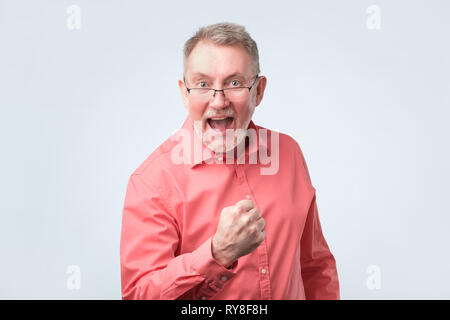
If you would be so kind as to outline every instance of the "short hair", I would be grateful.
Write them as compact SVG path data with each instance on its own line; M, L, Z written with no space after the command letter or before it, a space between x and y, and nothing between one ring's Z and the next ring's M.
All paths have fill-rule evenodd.
M218 45L232 46L237 45L242 45L250 55L253 66L253 70L256 75L260 73L258 48L256 42L252 39L250 35L246 30L244 26L238 24L227 22L218 23L201 27L194 35L185 42L184 49L184 72L186 69L187 59L198 42L202 40L206 40Z

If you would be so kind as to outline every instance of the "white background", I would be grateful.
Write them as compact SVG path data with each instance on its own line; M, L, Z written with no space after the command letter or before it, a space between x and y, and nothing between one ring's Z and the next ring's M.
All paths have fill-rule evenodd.
M256 124L289 134L298 141L305 156L315 188L323 231L337 262L342 299L450 299L449 218L449 171L450 62L450 6L448 1L148 1L79 0L67 1L0 1L0 140L1 144L0 215L0 299L121 299L119 247L123 203L129 174L161 143L180 127L187 114L178 91L177 80L182 77L182 45L200 26L225 21L243 24L258 44L262 74L268 78L265 98L252 117ZM376 4L381 10L381 29L368 29L366 8ZM71 291L67 286L69 265L80 266L82 287ZM81 9L81 29L69 30L67 8L73 4ZM367 285L371 264L380 268L380 289L371 289Z

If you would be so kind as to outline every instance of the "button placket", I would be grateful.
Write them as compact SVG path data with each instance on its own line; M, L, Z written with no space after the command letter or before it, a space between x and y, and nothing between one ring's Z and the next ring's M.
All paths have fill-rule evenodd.
M257 249L256 248L258 260L258 270L260 270L259 277L260 281L261 299L266 300L271 300L270 275L268 265L267 243L265 238ZM236 165L236 174L238 178L239 182L239 186L247 199L252 199L251 195L252 193L245 174L243 165ZM254 201L255 206L259 207L258 206L255 200Z

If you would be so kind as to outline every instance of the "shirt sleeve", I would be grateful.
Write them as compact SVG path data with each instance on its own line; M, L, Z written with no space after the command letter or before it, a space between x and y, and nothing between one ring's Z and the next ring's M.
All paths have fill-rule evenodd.
M180 299L207 299L212 297L223 288L227 280L233 278L236 274L237 261L228 269L221 265L212 257L211 248L211 236L192 252L175 255L181 238L176 220L169 211L167 203L168 199L164 199L161 187L153 186L138 173L133 173L128 182L123 211L120 250L122 299L163 299L167 300Z
M340 293L337 269L334 257L330 251L322 231L318 213L315 193L310 206L301 240L301 264L302 276L306 300L340 300Z
M312 184L307 164L300 146L296 142L296 147L299 157L299 162L305 183L309 188L313 194L301 239L301 253L300 255L303 285L305 292L305 298L308 300L340 300L340 292L338 276L335 259L328 246L322 231L316 200L316 191Z

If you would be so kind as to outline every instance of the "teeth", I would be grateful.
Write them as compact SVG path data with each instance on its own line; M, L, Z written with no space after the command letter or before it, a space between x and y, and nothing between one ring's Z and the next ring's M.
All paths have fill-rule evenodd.
M211 120L223 120L227 118L228 117L225 117L221 118L211 118Z

